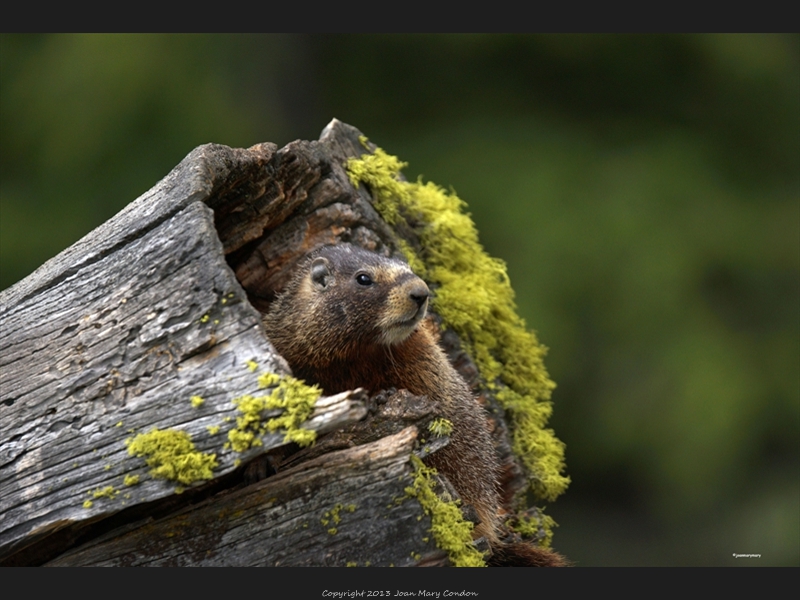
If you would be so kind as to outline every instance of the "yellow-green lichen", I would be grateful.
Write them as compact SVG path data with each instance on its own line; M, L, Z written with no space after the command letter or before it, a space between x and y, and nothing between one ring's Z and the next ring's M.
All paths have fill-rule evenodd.
M266 372L259 375L257 380L258 382L259 388L264 389L272 387L280 383L281 379L279 375L272 373Z
M249 360L245 363L247 367L252 373L256 371L258 367L258 363L253 360Z
M558 526L554 519L537 509L532 509L536 513L528 515L522 515L514 519L509 522L509 529L520 534L525 539L529 539L541 546L547 548L551 546L553 535L553 529Z
M452 432L453 427L452 422L444 418L437 418L430 422L427 429L436 437L449 436Z
M93 502L90 500L85 500L82 505L84 509L88 509L92 507L93 506Z
M300 427L311 416L316 400L321 396L321 389L316 386L310 386L290 376L282 377L267 372L258 378L259 386L263 388L278 384L269 395L259 396L246 395L233 400L240 413L236 420L237 426L228 432L229 447L238 452L244 452L252 447L261 445L261 435L281 429L285 432L284 442L294 442L302 447L312 444L316 438L316 432ZM261 415L265 410L283 409L282 414L263 422Z
M429 468L418 458L412 455L411 459L415 472L413 484L405 489L406 494L417 499L425 512L431 519L431 532L438 547L447 552L452 564L457 567L464 566L477 567L486 566L483 555L475 546L472 541L472 534L473 524L465 520L456 501L445 501L438 497L434 491L432 478L436 473L435 469Z
M95 499L104 498L113 499L120 492L113 487L109 485L101 489L101 488L96 489L88 493Z
M546 350L517 314L512 291L504 262L487 255L479 243L477 231L469 215L464 212L465 204L455 195L432 183L401 181L399 172L406 164L379 149L347 162L347 172L353 185L366 184L372 192L376 209L389 224L404 222L415 228L423 252L418 256L405 240L399 240L399 246L412 268L436 289L433 307L442 318L445 326L455 331L476 363L485 382L511 416L513 450L527 468L532 490L541 498L554 499L566 489L570 479L564 475L564 445L546 425L552 411L550 398L554 383L550 380L542 360Z
M216 435L218 434L220 430L220 426L218 425L208 425L210 426L206 426L206 428L210 435Z
M150 473L155 478L172 480L187 485L202 480L207 480L213 477L212 470L218 466L215 454L208 454L197 451L187 432L169 429L165 430L156 429L127 440L128 452L131 456L145 457L146 464L151 468Z
M331 521L336 525L341 524L341 518L340 514L342 510L352 513L356 508L356 504L350 504L346 506L339 503L337 503L331 510L324 512L320 520L320 521L323 526L327 526Z
M190 399L191 404L194 408L198 408L204 404L205 400L201 397L197 395L193 395Z
M140 483L140 475L125 475L123 482L125 486L134 486Z

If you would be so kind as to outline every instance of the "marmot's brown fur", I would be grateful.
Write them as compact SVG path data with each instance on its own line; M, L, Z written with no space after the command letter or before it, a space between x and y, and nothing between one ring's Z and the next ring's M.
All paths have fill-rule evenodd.
M426 395L440 407L441 415L453 423L450 444L425 458L425 462L445 475L465 502L473 507L480 520L474 532L476 536L484 536L492 547L497 546L499 521L498 463L485 412L437 343L434 324L424 319L430 294L428 287L406 264L347 244L323 247L309 254L283 292L279 294L264 319L268 337L278 351L288 362L296 377L319 384L328 395L361 387L372 393L391 388L404 388L416 395Z

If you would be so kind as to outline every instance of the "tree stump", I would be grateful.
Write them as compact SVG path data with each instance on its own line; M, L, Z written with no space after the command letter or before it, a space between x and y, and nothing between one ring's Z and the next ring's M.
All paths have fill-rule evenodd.
M280 149L268 143L241 150L210 144L196 148L165 178L121 212L0 295L0 565L447 565L451 560L430 535L431 517L408 492L416 477L411 455L437 450L418 442L436 407L401 391L369 398L361 389L318 399L301 428L323 436L317 445L300 451L284 431L257 430L253 446L232 448L227 432L242 426L241 398L263 394L258 377L266 373L290 376L288 367L269 342L260 318L305 253L323 244L343 241L399 257L398 232L381 218L366 186L353 187L344 164L367 151L359 131L334 119L318 141L295 141ZM503 489L507 503L525 487L525 476L512 453L503 411L490 396L487 400L504 469ZM171 433L182 445L177 457L192 468L161 464L151 455L133 452L132 441L155 430ZM478 389L479 373L451 330L441 337L459 371ZM284 413L276 407L261 414L263 423Z

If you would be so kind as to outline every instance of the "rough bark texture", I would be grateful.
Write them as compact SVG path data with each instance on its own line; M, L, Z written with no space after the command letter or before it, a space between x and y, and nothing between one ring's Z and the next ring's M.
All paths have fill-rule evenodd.
M263 435L262 445L241 454L223 446L239 412L231 399L259 392L256 378L261 372L290 373L268 341L260 318L304 254L321 244L347 241L374 251L397 255L396 235L373 210L367 189L353 189L343 168L347 159L364 153L357 130L334 120L316 142L296 141L279 150L271 143L240 150L212 144L197 148L149 192L18 284L0 293L0 564L231 565L310 565L447 563L428 539L429 522L415 500L389 506L409 482L415 428L431 417L431 410L404 397L405 413L392 412L399 401L369 400L357 391L320 400L305 427L321 433L341 430L312 449L295 454L279 432ZM217 456L212 480L187 486L149 476L143 458L128 455L126 439L155 428L187 431L198 451ZM525 484L510 451L502 411L494 406L495 436L505 469L504 489L508 500ZM450 332L442 338L456 366L470 383L477 386L477 372ZM354 506L332 533L320 524L335 505ZM278 474L250 486L254 464L264 477L280 465ZM370 406L376 422L358 425ZM125 486L125 476L139 475L139 485ZM205 400L198 408L189 401L195 395Z
M419 503L405 497L404 488L411 483L411 469L408 459L417 431L411 426L397 434L366 445L326 454L253 485L181 510L157 521L137 523L131 530L108 539L97 540L52 561L53 566L350 566L408 566L420 561L444 563L446 555L436 548L430 536L419 536L419 522L424 516Z

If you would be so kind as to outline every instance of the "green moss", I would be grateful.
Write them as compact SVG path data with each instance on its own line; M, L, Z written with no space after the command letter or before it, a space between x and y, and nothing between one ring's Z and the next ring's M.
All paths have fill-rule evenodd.
M123 482L125 486L134 486L139 484L140 480L140 479L139 475L126 475Z
M281 379L279 375L272 373L267 372L259 375L257 380L260 388L264 389L272 387L280 383Z
M258 377L259 386L265 388L278 384L269 395L259 396L246 395L233 400L239 411L236 427L228 432L228 438L231 448L238 452L244 452L252 447L261 445L261 436L267 432L272 432L280 429L285 431L284 442L294 442L301 446L308 446L316 440L316 432L300 427L311 416L316 400L321 396L321 389L316 386L310 386L290 376L282 377L267 372ZM265 410L282 409L282 414L263 422L261 415Z
M104 498L112 499L119 494L119 491L109 485L101 489L99 488L94 490L88 493L95 499Z
M165 430L155 429L147 433L140 434L133 438L126 440L129 454L133 456L144 457L147 464L151 468L150 473L154 478L167 479L186 485L202 480L207 480L213 477L212 470L218 466L215 454L208 454L197 451L187 432L169 429Z
M340 514L342 510L352 513L356 510L356 504L350 504L346 506L338 503L330 510L325 512L321 518L320 521L323 526L327 526L331 522L336 525L341 524L341 518Z
M348 160L347 171L353 185L366 184L372 192L376 209L389 224L404 222L414 229L420 240L422 251L418 257L406 240L398 240L399 246L412 268L436 289L433 307L442 318L445 327L454 329L477 365L488 388L494 391L498 400L510 413L514 451L528 470L530 486L540 498L553 499L565 491L570 479L564 475L564 445L546 425L552 411L550 396L555 385L550 379L542 361L546 350L517 314L513 291L503 262L487 255L479 243L477 230L469 215L464 212L465 203L456 196L431 183L400 181L400 171L406 164L377 148L374 153Z
M437 418L430 422L427 429L436 437L449 436L452 432L453 427L452 422L444 418Z
M553 536L553 529L558 526L554 519L537 509L533 509L533 514L519 516L509 523L509 529L518 533L524 538L535 542L542 547L550 548Z
M455 566L470 566L475 567L486 566L482 553L475 547L472 541L472 534L473 524L464 519L456 501L447 502L438 497L434 491L432 478L436 473L435 469L426 467L420 459L412 455L411 460L415 470L415 476L413 484L405 489L406 494L417 499L425 512L431 519L431 532L438 547L447 552L451 562Z
M238 452L244 452L252 447L262 445L259 436L262 431L261 413L265 408L265 397L257 397L246 395L233 400L233 404L237 407L241 415L237 417L237 426L228 432L228 439L232 449Z

